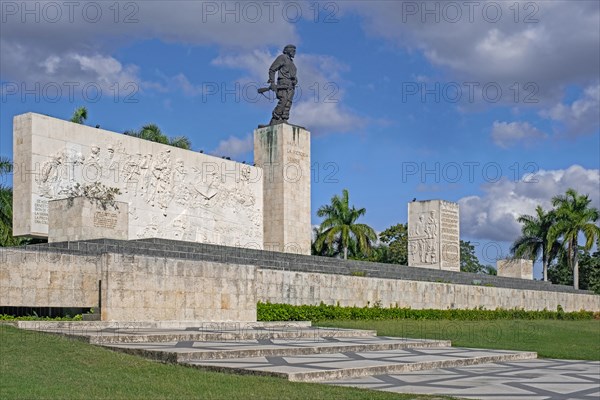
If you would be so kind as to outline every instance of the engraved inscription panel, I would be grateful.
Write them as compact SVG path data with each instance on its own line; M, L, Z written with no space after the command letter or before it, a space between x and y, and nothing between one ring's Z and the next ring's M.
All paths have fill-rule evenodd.
M441 228L442 261L452 264L458 264L459 262L460 251L459 232L459 217L458 204L442 201L440 209L442 230Z
M47 200L38 199L34 204L34 222L38 224L48 224L48 204Z
M94 212L93 227L113 229L117 226L117 222L118 214L114 212L100 211Z

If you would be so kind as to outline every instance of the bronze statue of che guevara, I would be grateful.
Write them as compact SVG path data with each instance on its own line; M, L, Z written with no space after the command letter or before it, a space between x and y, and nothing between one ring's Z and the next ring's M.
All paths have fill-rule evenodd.
M263 93L270 90L274 91L278 100L278 103L272 113L272 118L269 125L274 125L286 122L288 121L293 98L295 92L295 88L298 82L297 77L297 68L293 62L296 52L296 46L292 45L287 45L283 50L283 54L279 55L272 64L269 70L269 78L268 82L270 86L266 88L262 88L258 89L259 93ZM277 72L277 79L275 82L275 75Z

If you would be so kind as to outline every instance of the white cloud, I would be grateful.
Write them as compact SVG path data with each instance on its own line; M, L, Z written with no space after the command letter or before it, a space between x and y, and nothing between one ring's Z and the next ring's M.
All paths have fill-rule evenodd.
M457 80L483 83L496 82L509 92L501 99L514 102L510 87L516 82L523 88L527 82L534 82L539 90L535 95L541 104L558 101L566 85L575 84L586 86L597 79L600 68L600 2L591 1L500 2L494 1L477 1L471 13L466 2L451 2L460 8L461 16L453 22L455 14L442 2L367 1L342 3L343 9L358 13L365 18L365 29L369 34L382 37L410 51L419 50L434 65L444 68L449 73L449 80ZM493 21L497 5L501 7L500 19ZM426 9L437 9L435 13L425 14ZM524 104L521 97L519 105L539 106L535 104ZM409 10L409 6L416 7L416 14Z
M499 182L486 184L483 188L484 196L470 196L459 199L461 224L461 235L473 238L500 241L513 241L520 235L520 225L515 221L519 216L525 214L533 214L536 206L540 205L547 210L551 208L551 200L554 196L563 194L571 187L580 193L589 195L593 207L600 208L600 170L594 169L585 169L578 165L574 165L565 170L541 170L536 173L525 176L518 182L503 180Z
M508 148L517 144L532 144L537 141L546 139L547 135L528 123L529 122L510 122L512 123L495 121L493 124L491 135L494 143L498 146L504 148Z
M123 65L111 55L114 50L132 42L157 39L166 42L175 42L190 45L213 45L228 49L243 49L268 46L283 46L289 42L299 43L295 25L282 17L281 11L270 18L268 9L261 10L261 18L255 20L244 2L153 1L120 3L100 2L70 2L37 1L26 7L31 10L37 10L37 23L35 11L27 16L22 14L25 3L14 3L3 16L0 44L0 68L3 80L11 82L44 83L53 82L61 85L66 82L95 83L110 87L125 81L133 81L141 87L163 90L182 89L186 95L197 95L199 90L178 75L166 82L168 89L158 82L142 82L138 75L139 67L134 65ZM238 8L233 15L224 11ZM57 6L60 17L54 22ZM99 14L98 21L89 22ZM216 11L207 7L217 6ZM256 2L262 8L264 3Z
M322 103L307 101L302 101L292 108L291 120L301 126L310 127L312 133L316 136L330 132L336 132L355 133L363 128L366 122L361 118L349 111L343 109L339 103Z
M209 153L216 156L235 157L248 153L253 150L253 139L251 134L249 134L243 138L232 136L225 140L221 140L217 148Z
M600 128L600 84L595 84L587 87L584 91L583 95L577 100L570 104L566 104L560 103L547 110L544 110L539 114L560 124L561 126L560 130L569 135L573 136L585 134L597 133Z

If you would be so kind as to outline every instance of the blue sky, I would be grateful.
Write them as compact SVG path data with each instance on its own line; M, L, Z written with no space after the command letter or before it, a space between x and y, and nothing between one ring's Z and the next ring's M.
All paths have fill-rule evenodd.
M266 82L268 66L288 42L296 44L300 86L289 122L307 127L312 133L313 174L312 191L313 224L319 224L316 209L347 187L352 204L368 209L364 221L379 231L407 219L407 203L414 198L454 200L461 205L461 238L475 242L481 261L493 264L520 232L515 216L532 212L538 203L549 209L551 198L571 187L590 196L593 206L600 207L600 4L596 1L479 2L363 1L282 1L262 2L138 1L0 2L0 155L12 157L12 116L35 111L67 120L77 106L85 105L89 111L88 124L119 132L156 122L168 136L187 135L195 149L242 161L252 161L251 133L258 123L268 123L274 103L254 96L253 87Z

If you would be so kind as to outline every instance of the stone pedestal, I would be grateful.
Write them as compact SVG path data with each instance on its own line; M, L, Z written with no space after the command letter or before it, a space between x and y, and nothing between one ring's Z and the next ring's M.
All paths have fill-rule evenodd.
M415 201L408 204L408 228L409 232L408 239L408 262L409 266L456 271L460 271L459 212L458 204L440 200L430 200L428 201Z
M302 254L311 254L311 218L310 195L311 166L310 157L310 133L304 128L287 124L280 124L254 130L254 158L256 165L263 168L263 207L264 245L265 250Z
M533 261L525 259L503 259L501 260L497 260L496 266L497 268L497 276L525 279L533 280Z
M78 197L48 201L48 242L57 242L98 239L104 239L128 240L128 204L123 202L112 202L104 206L98 201L83 197Z

